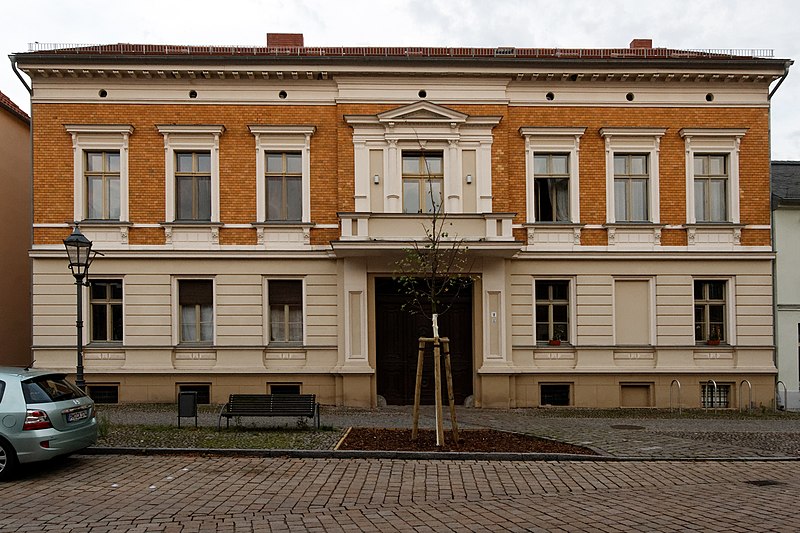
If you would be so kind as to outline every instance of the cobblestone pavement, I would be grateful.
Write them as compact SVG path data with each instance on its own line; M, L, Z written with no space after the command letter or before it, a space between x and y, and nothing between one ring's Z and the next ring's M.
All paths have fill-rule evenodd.
M604 454L618 457L660 459L762 458L800 457L800 417L735 419L722 417L709 413L707 418L648 418L560 417L539 409L523 409L501 410L457 407L457 419L461 427L484 427L525 433L590 447ZM322 410L322 423L327 426L342 427L410 427L412 418L411 406L396 407L392 406L372 410L325 406ZM176 412L174 406L166 406L163 410L110 410L105 413L113 423L176 424ZM268 427L283 423L294 425L296 419L248 419L242 419L243 424ZM420 427L435 427L433 406L422 406ZM200 414L200 425L217 426L217 416L212 409ZM449 428L449 414L445 408L445 425Z
M517 531L790 531L797 531L797 495L800 490L800 461L608 461L586 462L442 461L362 459L304 459L184 456L77 455L59 462L33 466L20 479L0 484L0 532L163 532L378 531L382 532Z

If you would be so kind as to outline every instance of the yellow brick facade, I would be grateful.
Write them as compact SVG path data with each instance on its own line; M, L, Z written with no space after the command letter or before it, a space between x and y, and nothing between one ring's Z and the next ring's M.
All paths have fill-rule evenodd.
M317 129L311 139L311 207L314 223L338 224L337 212L354 210L352 130L344 121L344 115L380 113L397 106L382 105L294 106L188 106L72 105L34 104L33 115L36 123L34 163L35 189L35 223L61 222L72 218L71 142L62 124L100 124L124 122L135 127L130 142L130 221L153 224L165 221L164 138L156 129L156 124L222 124L226 128L220 139L220 219L225 224L246 224L256 220L254 137L246 127L252 124L293 125L314 125ZM599 129L611 127L652 127L667 128L660 147L660 215L663 224L678 225L686 223L685 164L684 140L678 135L681 128L740 128L748 130L740 145L740 217L744 225L769 225L769 189L768 109L685 109L557 108L453 105L449 108L471 115L497 115L503 117L495 129L492 149L493 211L515 213L515 223L525 223L526 201L525 147L518 129L525 126L552 127L585 127L580 154L580 187L581 223L602 225L605 221L606 174L604 145ZM254 244L256 231L221 229L220 240L225 244ZM163 244L163 236L149 228L132 228L130 238L135 244ZM743 229L742 244L769 246L769 231ZM68 231L38 231L34 237L37 244L59 243ZM583 230L581 239L585 245L603 245L607 243L602 230ZM322 245L337 237L336 232L312 229L312 243ZM679 246L687 240L680 230L670 230L667 241Z
M120 401L173 402L183 386L208 387L211 402L223 403L232 392L264 393L283 383L317 395L321 403L372 407L404 401L389 389L413 369L398 346L418 331L388 289L402 251L424 236L428 215L405 211L402 153L432 146L443 162L442 187L452 232L468 244L473 285L458 303L461 320L450 337L462 336L460 398L479 407L535 407L547 403L560 386L568 405L584 407L668 407L673 379L682 382L686 407L700 407L709 379L726 386L728 407L740 405L739 386L746 379L754 386L754 404L771 405L776 371L773 357L772 264L770 221L769 83L783 72L771 61L701 63L691 59L645 63L639 52L611 68L591 62L515 58L493 63L494 51L476 62L468 75L448 58L435 57L436 70L423 61L413 73L387 57L371 58L328 57L321 67L314 58L253 57L212 66L215 57L189 57L165 67L159 58L130 56L131 69L112 70L76 53L74 71L90 74L68 79L58 59L32 53L20 66L33 77L34 199L33 230L34 356L37 364L70 372L74 369L74 288L61 245L80 209L82 173L73 164L93 137L113 138L127 157L127 220L77 220L103 253L91 266L90 278L123 282L123 339L86 342L87 383L118 389ZM628 128L644 129L653 149L640 150L657 159L657 215L642 223L612 223L614 191L608 191L610 137L630 135ZM171 136L202 136L218 163L218 217L203 222L169 221L175 177L167 175ZM692 207L686 179L690 148L726 154L739 188L729 196L729 219L715 224L690 223ZM264 221L262 158L270 143L303 154L303 186L308 188L302 221ZM570 220L557 223L533 220L531 158L537 150L570 156ZM213 302L212 334L198 343L183 341L180 286L184 279L207 282ZM298 289L301 333L289 342L276 339L272 288L278 280ZM705 282L720 288L722 343L713 344L698 313L711 309L695 295ZM564 289L558 299L566 319L542 318L547 287ZM91 334L90 300L83 311ZM636 335L625 329L636 318Z

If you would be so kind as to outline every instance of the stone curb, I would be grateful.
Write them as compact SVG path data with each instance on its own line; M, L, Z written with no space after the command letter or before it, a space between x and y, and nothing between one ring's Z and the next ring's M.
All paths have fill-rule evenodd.
M409 460L492 461L584 461L607 462L755 462L800 461L800 456L790 456L765 457L757 456L725 457L647 457L573 454L462 452L367 451L363 450L312 450L274 449L170 448L107 447L92 446L79 453L90 455L193 455L228 457L239 457L335 459L386 459Z

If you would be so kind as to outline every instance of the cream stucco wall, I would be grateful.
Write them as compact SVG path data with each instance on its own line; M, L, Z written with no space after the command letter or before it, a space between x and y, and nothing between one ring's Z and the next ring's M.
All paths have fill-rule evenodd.
M668 407L673 378L681 382L683 407L698 407L701 386L709 380L730 386L732 407L738 405L740 384L747 379L753 387L753 404L771 406L775 368L773 361L771 270L770 255L694 258L676 253L672 258L536 256L524 253L519 259L479 258L472 266L477 279L473 295L474 402L479 407L534 407L540 405L539 385L564 382L571 385L572 406L616 407L646 397L646 406ZM392 275L391 255L336 260L323 255L292 259L207 257L162 259L136 253L109 256L93 265L92 278L121 278L124 285L124 341L120 344L87 344L85 362L88 383L120 384L120 400L173 402L180 383L210 383L212 401L221 402L232 392L266 392L270 383L300 383L303 391L317 394L323 403L374 406L377 401L374 378L376 343L374 277ZM55 252L35 258L34 324L37 366L74 370L74 284L63 259ZM266 333L264 279L287 278L304 279L305 343L301 346L270 346ZM215 341L207 346L185 346L176 341L176 278L207 277L214 280ZM534 343L534 281L543 278L567 279L570 283L570 339L557 347ZM728 309L726 342L717 347L694 343L693 279L726 279ZM636 306L648 316L636 324L649 330L641 344L620 344L615 337L626 327L627 306ZM614 295L618 281L642 281L632 293L646 302L623 302Z
M0 308L0 336L3 340L0 350L0 365L28 365L31 361L31 295L30 262L27 252L31 245L31 168L30 125L0 106L0 188L0 212L4 218L0 228L0 247L3 251L2 264L2 275L0 279L0 292L3 296L3 304Z
M774 220L774 235L776 251L776 267L778 273L776 283L776 324L776 340L778 379L785 384L788 402L787 408L800 410L800 268L800 246L797 246L797 233L800 228L800 209L793 207L780 207L773 212ZM779 386L780 395L783 396L784 388Z

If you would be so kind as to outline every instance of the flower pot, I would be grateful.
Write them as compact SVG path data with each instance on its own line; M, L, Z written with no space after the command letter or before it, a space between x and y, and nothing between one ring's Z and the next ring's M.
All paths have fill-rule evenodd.
M709 339L707 342L708 345L718 345L720 344L720 340L718 339Z
M554 346L560 346L561 342L560 340L556 339L551 339L553 340L549 340L549 345Z

